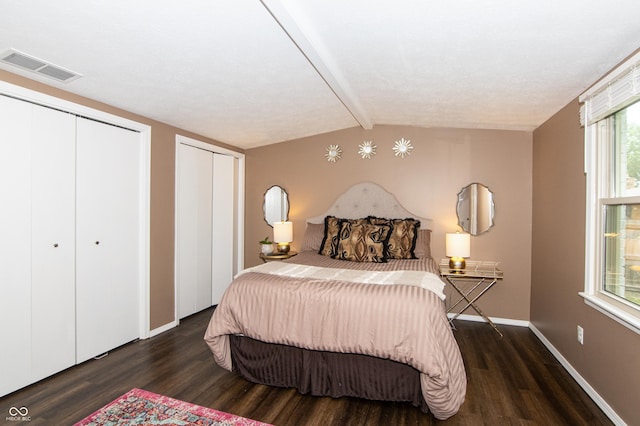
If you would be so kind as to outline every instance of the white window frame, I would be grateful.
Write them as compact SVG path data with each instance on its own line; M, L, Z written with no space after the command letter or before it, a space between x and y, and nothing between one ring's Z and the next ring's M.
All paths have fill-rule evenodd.
M604 210L606 205L640 203L640 197L615 197L612 191L614 175L610 169L611 159L611 145L609 123L605 118L640 99L640 51L614 70L599 82L580 96L581 108L581 122L585 128L584 162L586 178L586 221L585 254L585 284L584 291L579 293L584 299L586 304L594 308L640 335L640 308L619 297L603 291L603 269L604 259L603 250Z

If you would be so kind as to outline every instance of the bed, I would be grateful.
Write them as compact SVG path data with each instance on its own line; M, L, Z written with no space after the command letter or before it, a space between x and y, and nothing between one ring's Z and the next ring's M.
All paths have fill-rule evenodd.
M444 421L455 414L464 401L466 389L466 377L461 355L445 314L443 284L437 273L437 266L430 253L430 220L414 216L402 206L395 197L377 184L364 182L348 188L323 215L308 219L304 239L299 254L283 262L271 262L244 270L235 277L215 310L205 333L205 339L217 364L228 370L237 372L248 380L266 385L297 388L301 393L336 397L349 396L376 400L408 402Z

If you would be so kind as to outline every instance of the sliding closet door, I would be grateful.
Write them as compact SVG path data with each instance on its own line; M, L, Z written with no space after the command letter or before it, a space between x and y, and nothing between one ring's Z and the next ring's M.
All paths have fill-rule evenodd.
M213 154L213 202L212 233L213 238L212 259L212 289L211 304L215 305L219 303L224 292L233 278L234 251L235 211L235 191L236 186L235 177L235 158L229 155Z
M76 116L44 107L33 105L32 156L32 283L32 333L32 381L36 381L69 367L75 364L75 130Z
M178 317L183 318L194 313L211 306L212 254L212 197L213 165L211 152L193 147L188 145L180 144L178 171L179 175L178 200L178 242L177 274L178 282Z
M77 362L81 362L139 337L139 297L142 261L139 241L141 214L141 146L139 133L83 118L77 118L77 204L76 208L77 232L76 238L77 298Z
M0 396L28 384L30 375L31 279L31 226L30 222L31 204L30 196L31 178L30 151L31 105L0 95L0 126L2 133L0 140L0 199L2 203L0 210L0 297L2 304L0 311L0 338L3 346L0 352Z

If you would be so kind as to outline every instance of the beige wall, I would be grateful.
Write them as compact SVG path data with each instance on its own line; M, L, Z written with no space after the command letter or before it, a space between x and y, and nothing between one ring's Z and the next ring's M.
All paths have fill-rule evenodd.
M640 336L586 305L578 293L584 289L585 186L586 182L583 170L583 148L584 132L579 123L579 104L575 99L535 131L533 137L533 215L531 321L566 359L628 424L640 424L640 410L637 405L640 392L640 369L637 361L640 350ZM584 346L577 342L577 325L584 327Z
M521 320L529 320L530 275L532 136L531 132L478 130L432 129L395 126L376 126L371 130L354 128L253 149L246 150L246 199L245 262L247 266L258 265L259 241L266 235L272 236L272 229L263 221L262 210L263 192L272 185L279 184L289 192L291 207L290 218L294 223L294 249L299 248L303 238L305 218L322 215L339 194L353 184L363 181L374 181L395 194L408 209L417 215L434 219L432 250L436 261L444 256L444 233L457 231L456 203L458 191L469 183L482 182L494 192L496 207L495 227L485 234L471 238L471 260L500 260L506 278L481 299L480 305L489 316ZM410 140L414 147L410 156L403 159L393 156L393 142L403 137ZM372 140L377 146L377 154L370 160L363 160L357 155L358 147L364 140ZM342 158L336 163L329 163L324 156L329 144L338 144L343 149Z
M147 118L85 98L0 70L0 80L96 109L143 123L151 126L151 192L150 249L150 326L152 330L174 321L174 225L175 135L179 134L241 152L241 150Z

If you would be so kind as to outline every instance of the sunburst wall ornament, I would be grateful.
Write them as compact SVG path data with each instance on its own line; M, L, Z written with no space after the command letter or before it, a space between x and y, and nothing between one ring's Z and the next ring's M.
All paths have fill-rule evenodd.
M340 145L330 145L327 149L325 156L329 162L334 162L334 163L341 158L342 149L338 146Z
M359 145L359 149L358 154L364 159L371 159L374 154L375 156L376 152L376 145L371 141L364 141L363 143Z
M403 138L399 139L401 140L396 141L394 145L393 150L395 152L395 156L400 156L402 159L406 156L410 155L410 151L414 148L411 144L410 140L406 140Z

